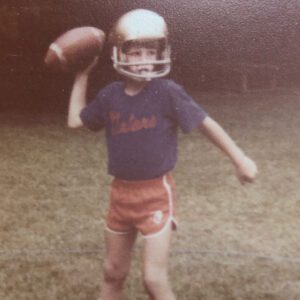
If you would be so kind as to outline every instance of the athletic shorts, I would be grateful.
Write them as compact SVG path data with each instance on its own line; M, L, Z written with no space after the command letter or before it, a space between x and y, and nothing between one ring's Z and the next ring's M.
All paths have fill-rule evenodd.
M113 179L110 192L110 202L107 217L107 230L117 234L127 234L137 230L145 237L151 237L161 234L163 230L172 225L172 229L176 229L176 221L174 217L175 213L175 183L170 174L167 174L154 179L138 181L129 181L118 179Z

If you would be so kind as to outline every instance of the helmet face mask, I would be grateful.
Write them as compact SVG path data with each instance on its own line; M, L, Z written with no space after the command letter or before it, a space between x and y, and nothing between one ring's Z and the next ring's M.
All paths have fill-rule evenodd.
M140 81L166 76L170 71L171 64L170 55L171 53L168 41L168 33L166 24L163 18L157 14L151 11L142 9L138 9L129 12L124 15L118 20L110 34L110 41L112 45L112 58L114 67L117 72L129 78ZM129 62L128 63L126 53L131 46L145 48L155 48L157 52L156 60L136 62ZM151 71L140 74L133 72L131 66L137 66L140 65L154 65Z

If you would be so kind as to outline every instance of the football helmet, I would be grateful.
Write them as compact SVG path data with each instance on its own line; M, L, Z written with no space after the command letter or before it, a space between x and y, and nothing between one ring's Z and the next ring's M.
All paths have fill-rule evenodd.
M137 9L128 12L122 16L120 18L115 24L110 33L109 38L109 42L111 43L112 51L112 57L113 65L117 72L127 77L137 80L146 80L148 81L154 78L162 77L166 75L170 72L171 64L170 54L171 54L168 38L168 29L163 17L152 11L143 9ZM126 61L126 56L124 51L130 43L145 43L153 41L157 41L158 49L158 54L156 60L130 63ZM143 74L137 74L130 71L128 67L133 65L154 65L154 70Z

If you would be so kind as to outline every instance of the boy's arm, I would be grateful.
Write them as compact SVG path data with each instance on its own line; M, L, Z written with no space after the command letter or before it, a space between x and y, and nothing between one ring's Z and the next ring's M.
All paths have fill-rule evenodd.
M243 152L235 143L219 124L210 117L206 117L200 126L201 132L229 157L236 168L236 174L242 185L248 182L253 182L255 177L257 173L257 168L255 162L245 155Z
M67 123L70 128L78 128L84 125L80 117L81 110L86 106L87 102L86 95L88 80L89 75L91 71L97 63L98 58L94 58L96 59L84 70L76 74L73 86L71 93L68 112L68 116Z

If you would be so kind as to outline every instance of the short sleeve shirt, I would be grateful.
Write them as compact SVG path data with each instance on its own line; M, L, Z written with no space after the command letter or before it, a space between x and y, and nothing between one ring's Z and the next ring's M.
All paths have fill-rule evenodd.
M179 127L184 133L188 133L202 122L207 115L203 108L186 93L183 88L171 80L161 79L154 79L140 92L136 95L132 96L127 95L124 90L125 86L124 82L114 82L100 91L93 101L89 103L81 113L81 118L85 126L94 131L105 129L108 152L108 172L115 177L126 180L143 180L155 178L173 169L177 160L177 131Z

